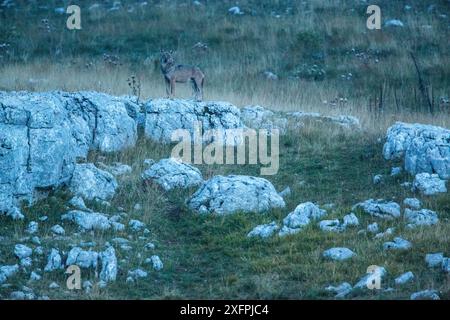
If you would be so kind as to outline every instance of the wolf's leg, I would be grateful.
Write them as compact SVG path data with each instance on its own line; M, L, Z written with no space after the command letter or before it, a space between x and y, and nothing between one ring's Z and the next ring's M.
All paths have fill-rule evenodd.
M175 92L175 80L173 79L171 79L170 84L170 92L171 98L174 98Z
M166 91L167 98L170 98L170 81L167 79L165 79Z
M191 79L193 90L193 99L195 100L199 99L198 98L199 87L198 86L195 78L193 78Z

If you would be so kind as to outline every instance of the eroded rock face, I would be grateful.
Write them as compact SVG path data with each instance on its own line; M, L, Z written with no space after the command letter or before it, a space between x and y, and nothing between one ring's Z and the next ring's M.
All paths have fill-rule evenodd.
M203 131L215 129L243 129L245 127L240 118L240 110L235 106L225 102L214 102L212 101L198 102L186 100L156 99L147 102L145 106L146 113L145 126L145 136L157 142L170 143L173 132L178 129L185 129L190 132L192 140L196 123L200 123ZM227 135L222 135L224 142Z
M165 190L168 191L177 188L189 188L201 184L203 180L201 173L197 168L173 158L163 159L153 165L141 175L145 182L147 180L154 181Z
M35 93L23 92L0 92L0 212L10 212L19 200L26 200L30 202L34 199L33 195L36 190L46 189L61 186L69 181L78 158L86 158L89 150L98 150L106 152L117 151L134 145L137 138L137 125L133 118L129 116L127 111L133 102L123 98L113 97L105 94L93 92L80 92L76 93L56 92Z
M107 249L100 253L100 257L102 265L100 275L100 279L105 282L111 282L116 280L117 276L118 269L117 260L115 253L115 251L113 247L108 247Z
M421 226L430 226L438 223L439 221L438 215L433 211L426 209L417 210L413 210L406 208L404 214L405 219L408 224L407 227L411 228L415 228Z
M418 191L424 194L429 196L434 195L439 193L443 193L447 192L446 181L439 178L438 174L420 173L415 176L415 178L413 182L412 191Z
M247 234L247 237L251 238L253 237L268 238L272 236L279 228L278 224L274 221L268 224L258 225Z
M70 191L74 194L88 200L92 200L96 199L103 200L108 200L112 198L118 185L116 180L113 175L108 172L99 169L89 162L88 164L76 164L69 186Z
M267 180L262 178L256 177L236 175L228 176L215 176L209 180L203 183L199 190L188 200L188 205L191 209L203 214L211 214L224 215L239 212L249 213L250 212L262 213L274 208L281 208L285 207L285 203L282 197L276 191L273 185Z
M387 130L387 140L383 148L383 156L387 160L405 157L405 168L409 173L414 175L421 172L434 173L438 174L441 179L450 179L450 130L435 126L419 124L412 124L397 122Z

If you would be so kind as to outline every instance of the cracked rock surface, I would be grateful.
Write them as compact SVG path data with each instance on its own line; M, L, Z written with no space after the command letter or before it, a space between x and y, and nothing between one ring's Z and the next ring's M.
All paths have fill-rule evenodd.
M94 92L84 92L70 93L57 91L40 93L26 92L6 92L0 91L0 212L11 213L20 200L33 201L35 192L61 186L69 181L75 168L76 161L80 158L85 159L89 150L99 150L105 152L118 151L134 145L137 138L137 125L135 120L129 116L128 111L133 109L134 103L131 99L110 96L106 94Z

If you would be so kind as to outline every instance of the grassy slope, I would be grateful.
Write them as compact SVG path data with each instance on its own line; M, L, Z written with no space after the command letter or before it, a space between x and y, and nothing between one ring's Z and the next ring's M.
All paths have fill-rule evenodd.
M11 44L9 52L0 52L2 58L0 88L7 90L91 89L118 94L130 93L126 80L132 73L141 77L143 98L163 96L161 76L152 61L160 47L177 49L179 61L199 64L207 73L206 99L228 100L239 105L254 103L286 110L310 110L328 113L351 113L360 117L366 131L349 133L319 126L307 126L282 138L279 174L269 178L279 191L290 185L293 193L286 199L288 208L263 215L237 215L225 218L197 216L184 208L183 199L194 191L166 194L153 187L143 189L139 178L144 158L159 159L170 155L170 149L141 139L135 149L112 155L91 154L92 162L106 155L106 162L119 161L133 165L133 175L120 180L120 189L111 208L98 207L99 212L114 213L121 207L132 217L147 222L152 232L148 240L141 240L134 234L130 253L118 250L121 270L118 281L101 292L96 287L91 295L63 290L48 290L48 284L56 280L62 287L66 279L62 272L44 276L41 282L28 285L40 294L47 294L52 298L331 298L323 289L326 285L349 281L353 285L372 263L385 266L390 274L385 286L393 285L393 277L410 270L415 273L417 281L394 293L359 293L354 298L407 298L411 292L428 288L441 289L444 298L449 298L449 282L440 271L427 269L424 260L425 253L442 251L449 255L449 229L450 201L447 195L422 199L427 208L438 210L441 222L438 226L412 231L404 230L402 221L381 223L382 230L392 225L397 227L396 233L413 242L413 249L404 253L386 253L381 250L383 241L356 234L360 227L341 234L325 234L314 225L297 235L281 240L274 238L266 241L248 240L245 236L255 225L281 219L298 204L305 201L314 201L320 204L335 203L335 210L328 210L330 218L343 217L356 202L370 198L394 199L400 203L405 197L413 195L398 184L412 178L405 174L374 187L371 176L378 173L388 174L393 163L384 161L380 155L385 128L397 120L426 122L449 127L449 113L443 109L433 115L428 114L414 94L417 79L406 49L415 50L427 77L432 83L436 98L449 95L449 78L448 21L426 10L429 4L437 2L439 12L448 12L448 1L408 1L418 11L406 13L403 9L405 2L380 1L385 19L398 17L407 23L406 29L371 33L364 28L364 7L345 1L310 1L304 8L298 2L280 1L240 1L243 10L256 9L255 16L231 17L224 13L233 3L209 2L208 8L182 7L183 1L160 2L162 6L152 6L138 14L117 13L97 16L83 13L83 31L74 33L64 29L64 18L53 13L52 8L61 5L59 1L48 1L50 10L28 7L23 11L0 13L6 23L0 25L0 41ZM64 206L70 195L58 192L29 209L24 223L14 223L0 216L0 234L5 237L0 245L0 264L17 263L12 254L13 246L23 237L26 224L44 213L50 216L49 222L40 224L39 234L45 248L58 247L66 250L72 242L95 240L99 250L112 238L129 234L101 233L74 235L75 229L65 224L68 239L54 239L48 230L66 210ZM157 244L154 253L160 255L166 265L161 272L150 272L150 277L136 285L125 285L126 272L141 265L153 252L144 252L143 247L150 239ZM322 251L333 246L348 246L358 254L357 258L341 263L329 263L320 258ZM318 64L326 69L325 79L314 81L305 77L295 80L290 78L303 63ZM206 178L216 174L259 174L256 166L205 167L201 168ZM385 88L385 110L381 113L372 111L381 83ZM12 280L13 288L0 288L0 294L4 296L26 283L22 273ZM197 53L189 49L198 41L206 42L211 50L206 54ZM102 60L102 53L118 55L121 65L109 65ZM281 76L278 82L266 81L260 73L269 69ZM37 27L41 18L48 18L54 28L48 34ZM287 7L293 7L292 12L277 19L269 15L272 10L283 14ZM358 212L362 228L374 220ZM336 106L322 103L343 97L349 100ZM353 81L342 80L340 74L354 73ZM134 203L142 203L143 213L133 211ZM420 26L432 24L434 33ZM357 56L360 51L369 56L368 60ZM82 276L94 280L94 272ZM34 265L45 266L44 258ZM180 95L190 94L186 89L181 89ZM150 64L142 65L147 57Z

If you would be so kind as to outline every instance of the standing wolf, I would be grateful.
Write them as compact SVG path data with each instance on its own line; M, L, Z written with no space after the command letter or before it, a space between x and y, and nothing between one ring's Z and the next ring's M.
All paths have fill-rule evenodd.
M175 83L185 83L190 80L193 85L194 95L196 100L203 100L203 94L204 74L198 67L186 65L175 65L175 62L172 51L167 52L161 50L160 62L161 68L166 84L166 92L169 98L175 96Z

